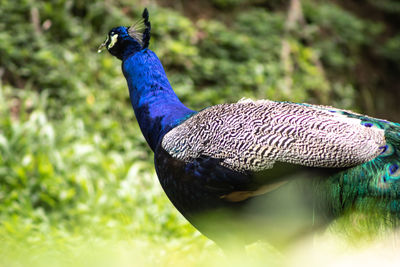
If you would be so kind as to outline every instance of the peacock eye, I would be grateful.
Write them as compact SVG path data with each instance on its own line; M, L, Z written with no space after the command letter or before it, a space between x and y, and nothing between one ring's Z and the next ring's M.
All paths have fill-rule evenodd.
M108 46L107 45L107 49L109 49L113 47L117 41L118 37L118 34L115 34L111 33L111 40Z
M388 144L385 145L378 148L382 151L380 151L380 157L385 157L390 156L394 154L395 150L393 146L394 145Z
M361 124L362 125L369 128L374 127L380 129L384 129L383 125L382 124L375 121L362 121Z

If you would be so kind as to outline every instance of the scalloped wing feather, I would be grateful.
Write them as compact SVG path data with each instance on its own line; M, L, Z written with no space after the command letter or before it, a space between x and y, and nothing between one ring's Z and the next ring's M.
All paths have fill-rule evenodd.
M275 162L284 162L313 167L351 167L372 160L380 154L386 143L384 130L376 127L362 125L362 119L346 116L337 109L332 109L328 107L263 100L256 101L248 100L242 100L237 103L212 106L201 111L167 133L162 140L162 147L175 158L188 162L201 156L206 156L221 159L221 165L237 171L259 171L272 168Z

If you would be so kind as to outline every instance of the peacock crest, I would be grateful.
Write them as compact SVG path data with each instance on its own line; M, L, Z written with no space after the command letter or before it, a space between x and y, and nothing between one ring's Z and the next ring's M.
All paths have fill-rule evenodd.
M150 23L149 18L149 14L147 8L145 8L142 14L142 18L134 23L132 26L128 27L128 32L129 36L133 38L140 44L143 49L148 47L150 39L151 24Z

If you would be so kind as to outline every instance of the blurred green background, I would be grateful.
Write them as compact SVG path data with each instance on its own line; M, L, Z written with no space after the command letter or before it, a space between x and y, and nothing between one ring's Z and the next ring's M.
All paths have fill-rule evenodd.
M164 265L198 266L223 257L221 251L186 222L170 203L160 188L153 166L152 154L140 132L131 108L126 83L121 71L121 63L106 52L97 55L97 48L111 28L120 25L128 26L138 19L144 7L149 8L152 31L150 47L161 59L173 87L183 102L195 110L214 104L238 101L241 97L263 98L330 105L392 120L399 122L400 75L400 3L395 0L334 0L193 0L189 1L157 0L51 0L0 1L0 266L72 266L83 265L110 266L118 255L117 266Z

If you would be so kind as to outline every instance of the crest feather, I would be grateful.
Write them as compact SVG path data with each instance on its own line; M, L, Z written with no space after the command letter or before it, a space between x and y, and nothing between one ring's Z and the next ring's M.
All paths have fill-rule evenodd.
M150 35L151 25L149 21L149 14L147 8L145 8L142 14L142 19L136 21L133 25L128 28L128 34L137 41L139 42L143 49L148 47L150 39Z

